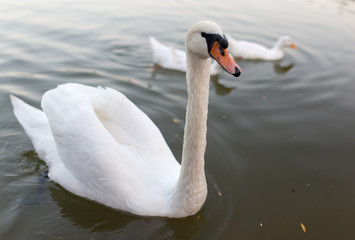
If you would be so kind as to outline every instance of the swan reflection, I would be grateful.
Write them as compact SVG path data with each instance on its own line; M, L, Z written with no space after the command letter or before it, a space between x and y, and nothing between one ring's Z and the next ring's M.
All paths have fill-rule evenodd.
M63 217L71 220L75 226L82 228L87 229L91 232L114 232L118 234L117 237L124 239L167 239L174 238L177 236L184 236L184 238L189 239L194 236L199 229L204 225L206 218L202 210L195 215L180 219L175 219L156 217L140 217L136 216L109 208L77 196L65 190L57 184L53 183L49 187L49 191L54 201L60 209L60 215Z

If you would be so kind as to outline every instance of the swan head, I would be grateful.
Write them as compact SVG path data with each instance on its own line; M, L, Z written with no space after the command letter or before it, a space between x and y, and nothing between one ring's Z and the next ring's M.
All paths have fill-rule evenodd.
M227 50L228 46L228 42L221 28L215 23L208 21L202 21L195 24L191 27L187 33L186 38L186 48L202 58L208 58L210 57L217 61L221 67L234 76L238 77L241 73L241 69L239 66L230 55Z
M280 48L290 47L294 49L297 49L297 47L293 39L289 36L281 36L278 41L278 44Z

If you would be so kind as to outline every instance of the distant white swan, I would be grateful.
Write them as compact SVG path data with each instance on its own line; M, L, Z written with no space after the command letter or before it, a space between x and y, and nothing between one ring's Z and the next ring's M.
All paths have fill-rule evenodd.
M36 109L13 96L11 98L15 115L30 138L40 158L49 165L49 178L73 193L111 207L138 215L151 216L184 217L195 213L201 209L207 196L207 187L204 168L204 156L206 144L207 116L211 57L217 60L225 70L235 76L240 76L240 69L226 50L227 42L220 27L213 22L203 21L192 26L187 33L186 39L187 59L187 82L188 98L184 139L181 165L177 162L156 125L136 106L122 94L110 88L94 87L71 83L65 84L46 92L43 96L41 104L43 111Z
M185 72L186 72L186 55L185 51L180 50L173 47L164 45L155 38L151 36L150 35L149 40L153 56L153 62L159 66L163 68ZM218 75L220 71L220 67L216 61L213 61L210 67L210 72L211 76Z
M291 47L297 49L295 44L291 37L287 36L283 36L278 39L275 44L272 48L268 48L260 44L253 42L241 40L236 40L231 37L227 35L228 43L229 41L229 46L228 50L233 57L237 58L255 60L279 60L283 58L285 53L284 52L285 47Z

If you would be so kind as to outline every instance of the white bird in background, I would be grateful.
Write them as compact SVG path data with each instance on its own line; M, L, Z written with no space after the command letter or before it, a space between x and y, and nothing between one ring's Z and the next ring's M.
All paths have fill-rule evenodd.
M185 51L177 49L173 47L164 45L155 38L151 36L150 35L149 40L150 44L153 55L153 62L162 68L186 72L186 55ZM213 61L210 67L210 72L211 76L218 75L220 71L220 68L217 62Z
M192 26L187 33L186 39L187 61L187 85L188 95L185 130L181 165L177 162L157 126L135 105L121 93L110 88L94 87L71 83L61 85L54 89L47 91L43 96L41 105L43 110L39 110L11 95L15 115L30 138L40 158L46 162L49 168L49 178L74 194L87 198L113 208L139 215L147 216L184 217L194 214L202 208L207 195L207 186L204 168L204 155L206 146L207 116L211 57L218 61L226 71L235 76L240 76L240 69L226 50L228 44L221 29L217 24L207 21L202 21Z
M285 48L290 47L294 49L298 49L297 48L292 38L288 36L281 36L272 48L268 48L260 44L254 42L242 40L236 40L231 37L227 34L227 39L229 43L228 52L234 57L238 59L253 60L259 60L272 61L279 60L283 58L285 54ZM186 72L186 54L184 51L177 49L173 47L167 46L161 43L154 37L150 36L149 39L153 55L153 62L159 66L168 69L176 70ZM210 72L212 76L219 74L220 70L220 66L214 61L213 61L210 68Z
M254 42L241 40L236 40L231 37L227 35L228 43L229 41L229 46L228 50L233 57L242 59L257 60L266 60L270 61L275 60L279 60L283 58L285 53L284 54L284 50L287 46L292 48L297 49L295 44L291 37L287 36L281 36L276 42L272 48L268 48L260 44Z

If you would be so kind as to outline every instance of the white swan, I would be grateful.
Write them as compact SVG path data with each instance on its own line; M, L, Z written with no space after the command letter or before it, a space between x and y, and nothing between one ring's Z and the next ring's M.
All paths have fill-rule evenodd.
M231 37L227 35L228 43L229 41L230 46L228 50L233 57L237 58L255 60L269 60L269 61L282 59L284 56L284 51L285 47L291 47L297 49L295 44L291 37L287 36L282 36L277 40L275 44L272 48L268 48L264 46L254 42L240 40L236 40Z
M151 36L150 35L149 40L153 56L153 62L159 66L163 68L185 72L186 72L186 55L185 51L180 50L173 47L164 45L155 38ZM220 70L219 64L214 61L213 61L210 67L210 73L212 76L217 75L219 74Z
M212 22L204 21L191 26L186 36L188 101L181 167L176 160L156 125L137 107L122 94L110 88L92 87L69 83L48 91L43 96L41 104L43 111L36 109L13 96L11 98L15 115L30 138L40 158L49 165L49 178L73 193L111 207L138 215L151 216L184 217L195 213L200 210L206 198L207 190L204 168L204 157L206 142L206 128L209 86L209 68L211 63L210 56L217 60L226 71L236 76L240 75L240 69L225 49L228 44L219 26Z

